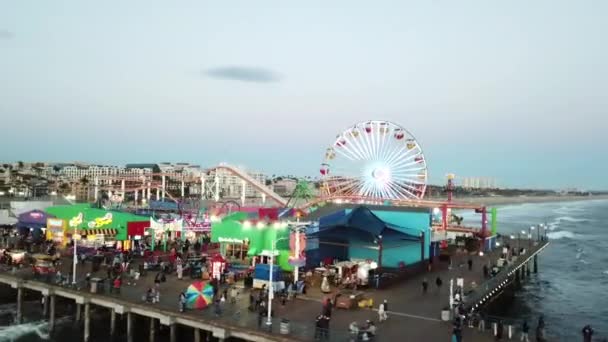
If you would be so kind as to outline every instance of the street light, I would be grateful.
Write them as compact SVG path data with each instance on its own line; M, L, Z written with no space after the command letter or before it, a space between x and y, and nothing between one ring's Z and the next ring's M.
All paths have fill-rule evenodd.
M77 241L81 239L81 235L75 232L72 236L74 245L73 260L73 277L72 284L75 285L76 283L76 275L77 261L78 263L77 256Z
M533 245L532 244L532 231L535 230L535 226L531 226L529 229L528 235L529 241L529 246Z
M269 326L272 325L272 316L271 318L272 310L272 300L274 296L273 279L273 270L274 256L277 242L283 240L288 239L284 237L272 241L270 254L269 267L269 282L268 305L267 320L266 324Z

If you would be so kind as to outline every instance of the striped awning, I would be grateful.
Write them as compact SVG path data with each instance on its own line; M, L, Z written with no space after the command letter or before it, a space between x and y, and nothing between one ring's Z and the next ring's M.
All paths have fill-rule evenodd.
M100 235L113 236L117 235L117 230L115 229L87 229L85 230L79 230L78 234L85 235Z

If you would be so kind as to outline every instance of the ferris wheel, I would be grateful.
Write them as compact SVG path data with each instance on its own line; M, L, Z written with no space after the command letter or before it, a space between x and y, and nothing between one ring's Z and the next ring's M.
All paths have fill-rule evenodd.
M326 196L341 196L358 197L376 200L413 200L422 199L426 191L427 173L426 161L421 147L412 135L402 127L394 123L386 121L368 121L358 123L339 134L331 146L326 149L324 159L320 168L322 193Z

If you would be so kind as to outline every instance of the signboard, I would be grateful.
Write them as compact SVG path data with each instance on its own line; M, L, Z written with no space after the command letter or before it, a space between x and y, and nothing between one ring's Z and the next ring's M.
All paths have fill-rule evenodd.
M182 231L183 225L183 221L182 219L165 222L159 221L153 220L155 219L150 218L150 228L155 229L153 230L172 231Z
M84 214L80 213L75 217L69 220L69 226L72 228L77 228L83 221L83 215Z

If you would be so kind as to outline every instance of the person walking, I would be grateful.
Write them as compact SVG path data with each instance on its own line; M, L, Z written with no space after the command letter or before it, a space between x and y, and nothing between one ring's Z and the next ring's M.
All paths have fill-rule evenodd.
M594 332L590 325L586 325L582 330L583 340L585 342L591 342Z
M422 284L422 290L423 294L426 294L428 289L428 282L426 278L424 278Z
M468 264L468 270L471 271L472 271L473 267L473 262L472 258L469 258L467 262Z
M545 324L544 317L542 314L539 318L536 330L536 338L537 342L543 342L545 339Z
M520 341L527 342L529 342L529 326L527 320L524 320L522 327L521 338L520 336Z
M388 319L387 311L388 306L387 304L387 300L383 300L385 301L379 305L378 312L379 318L379 322L382 322Z
M439 277L437 277L436 280L437 291L439 292L441 291L441 287L443 282L441 278Z
M238 289L234 286L233 286L230 291L230 300L231 304L235 304L237 300L238 294L239 296Z

